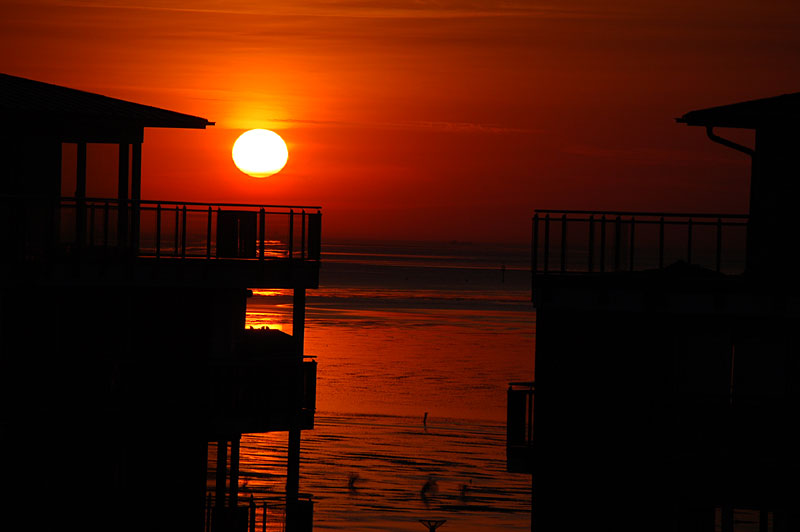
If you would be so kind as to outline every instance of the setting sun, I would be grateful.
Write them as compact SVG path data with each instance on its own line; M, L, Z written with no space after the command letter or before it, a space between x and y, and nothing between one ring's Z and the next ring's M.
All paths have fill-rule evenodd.
M232 155L235 165L243 172L251 176L260 178L272 175L280 171L285 165L288 159L288 149L282 138L277 134L271 131L263 129L254 129L241 134L232 147Z

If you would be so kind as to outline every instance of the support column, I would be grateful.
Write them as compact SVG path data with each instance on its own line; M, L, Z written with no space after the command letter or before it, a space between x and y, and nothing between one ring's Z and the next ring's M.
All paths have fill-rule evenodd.
M141 191L141 168L142 146L141 142L133 142L132 147L131 172L131 198L132 202L131 223L131 247L136 254L139 248L140 209Z
M231 440L230 463L230 477L229 500L229 507L234 508L238 505L238 494L239 472L240 444L241 435L237 435Z
M304 334L306 297L305 288L295 288L293 292L293 323L292 334L297 358L296 371L294 375L295 385L292 390L294 394L292 405L292 424L289 431L288 440L287 473L286 495L287 501L287 532L293 532L297 524L296 513L299 490L300 453L301 431L299 425L303 390L302 359L304 347Z
M128 203L129 197L128 193L129 181L129 158L130 144L126 143L119 143L118 188L118 247L126 247L129 243L128 234L129 236Z
M87 145L85 142L79 142L77 146L76 191L75 189L76 205L76 244L81 248L86 242L86 206L85 199L86 195Z
M217 442L216 478L215 506L217 507L217 511L225 505L225 489L227 473L227 441L222 440Z

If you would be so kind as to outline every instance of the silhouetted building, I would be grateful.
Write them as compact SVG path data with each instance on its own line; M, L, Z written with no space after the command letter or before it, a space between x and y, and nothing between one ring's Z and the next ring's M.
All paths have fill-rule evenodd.
M3 482L2 519L7 526L17 521L32 529L175 530L243 530L253 518L249 508L238 509L239 438L245 432L289 431L286 503L287 530L311 530L311 502L298 499L300 430L314 427L316 363L303 355L305 291L318 285L321 215L318 208L158 201L141 199L141 158L144 127L203 129L212 124L205 119L3 74L0 78L0 173L0 417ZM245 330L245 311L250 288L277 288L293 290L293 336L270 330ZM118 191L114 197L98 198L87 195L87 174ZM112 167L92 149L92 144L111 145ZM206 496L209 476L217 480L211 496Z
M751 520L759 530L797 530L800 526L800 443L793 423L800 412L800 321L794 234L798 223L794 210L798 170L796 121L800 118L800 93L689 112L677 121L707 128L709 138L753 157L749 214L559 211L537 210L533 222L533 299L536 311L535 395L533 383L516 383L509 388L508 470L533 474L533 526L537 531L611 529L733 531L734 515ZM755 148L748 148L716 135L714 127L755 129Z

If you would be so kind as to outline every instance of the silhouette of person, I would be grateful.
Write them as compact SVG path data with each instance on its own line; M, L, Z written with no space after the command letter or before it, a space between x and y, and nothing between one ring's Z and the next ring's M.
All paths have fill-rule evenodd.
M427 480L423 485L420 491L420 496L423 502L427 507L429 504L429 497L435 495L438 491L438 484L433 476L429 476Z

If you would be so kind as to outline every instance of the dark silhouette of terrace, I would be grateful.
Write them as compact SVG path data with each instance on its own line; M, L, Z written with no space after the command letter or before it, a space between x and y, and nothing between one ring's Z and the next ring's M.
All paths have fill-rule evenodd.
M793 240L800 220L795 213L800 160L797 156L800 93L688 112L676 121L705 128L708 139L751 157L752 170L748 213L617 212L538 209L533 216L532 247L533 302L537 312L535 382L511 383L508 392L508 470L533 474L533 525L538 530L595 529L599 519L622 529L733 531L735 512L750 512L761 530L796 530L800 522L796 477L800 474L800 457L794 421L800 411L798 331L798 249ZM716 128L755 129L755 146L743 146L724 137Z
M299 493L300 430L314 428L316 361L304 354L305 290L318 287L321 214L316 206L255 205L142 198L142 140L146 127L203 129L214 124L206 119L0 73L0 174L0 432L25 436L1 439L0 453L14 488L0 503L5 514L35 515L41 504L30 494L46 492L50 512L63 521L87 529L211 529L219 531L266 525L267 510L255 501L238 501L239 441L244 432L288 431L287 482L283 503L286 531L312 529L312 502ZM293 334L244 328L249 288L289 288L293 294ZM87 196L87 169L91 143L115 145L116 173L103 176L118 191L113 198ZM41 482L57 469L57 494ZM65 172L75 172L75 190L66 191ZM75 149L76 162L64 157L66 148Z

